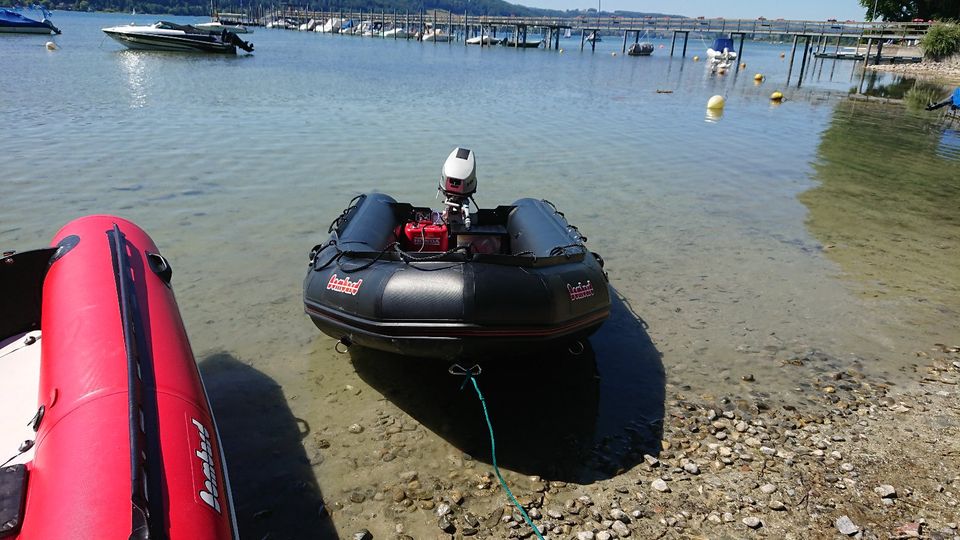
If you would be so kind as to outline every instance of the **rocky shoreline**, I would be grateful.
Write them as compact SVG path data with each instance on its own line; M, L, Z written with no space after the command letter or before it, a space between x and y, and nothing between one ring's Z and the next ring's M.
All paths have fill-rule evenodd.
M897 73L903 75L954 83L960 82L960 55L958 55L939 62L927 60L919 63L901 64L879 64L867 65L868 70Z
M960 494L960 413L958 385L960 378L960 347L939 345L919 353L912 387L899 389L854 369L816 374L814 404L795 406L769 400L692 396L669 384L659 451L634 448L636 465L616 471L607 478L584 485L505 472L506 482L547 539L608 540L615 538L746 538L750 537L813 538L923 538L960 540L958 506ZM342 537L365 540L536 538L507 498L490 466L452 447L445 463L422 463L417 458L417 445L437 436L383 399L373 422L350 424L336 441L315 437L304 442L312 463L344 458L352 447L380 445L376 455L355 467L391 467L393 481L326 493L321 513L331 519ZM605 442L599 443L588 460L605 462Z

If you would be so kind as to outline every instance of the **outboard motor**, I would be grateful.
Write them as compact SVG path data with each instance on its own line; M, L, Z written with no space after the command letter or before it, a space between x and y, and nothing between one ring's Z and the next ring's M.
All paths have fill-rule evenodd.
M223 41L234 45L247 52L253 52L254 48L253 44L243 40L238 37L235 33L228 30L224 29L221 38L222 36Z
M445 223L462 222L465 229L470 229L469 204L470 199L477 189L476 163L473 151L458 146L450 154L442 167L440 184L437 189L444 194L446 198L444 202L445 208L443 215Z

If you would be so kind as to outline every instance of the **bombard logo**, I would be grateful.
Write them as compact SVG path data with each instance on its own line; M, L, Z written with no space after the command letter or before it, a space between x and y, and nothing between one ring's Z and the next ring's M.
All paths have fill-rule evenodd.
M192 419L192 423L198 430L200 441L200 448L195 451L196 456L200 461L201 468L204 479L202 488L198 490L198 497L217 512L221 513L221 508L218 488L217 483L217 470L213 448L208 430L197 419Z
M589 280L584 284L579 281L576 286L567 283L567 287L571 302L594 296L593 286Z
M337 274L333 274L330 278L326 287L326 289L346 294L353 295L357 294L364 279L357 280L356 282L351 282L349 277L342 278L338 278Z

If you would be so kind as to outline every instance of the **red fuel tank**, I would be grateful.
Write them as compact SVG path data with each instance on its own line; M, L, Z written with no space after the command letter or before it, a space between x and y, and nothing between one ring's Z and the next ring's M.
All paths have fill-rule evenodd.
M449 249L449 239L447 225L443 223L437 224L430 220L424 220L417 222L409 222L405 224L404 231L403 246L405 250L412 251L445 252Z

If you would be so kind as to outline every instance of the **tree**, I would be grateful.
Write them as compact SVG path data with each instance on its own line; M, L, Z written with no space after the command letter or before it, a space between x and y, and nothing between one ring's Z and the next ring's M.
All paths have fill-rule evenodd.
M913 19L955 19L960 18L960 0L860 0L861 5L865 7L867 20L872 20L878 16L886 21L909 21Z

